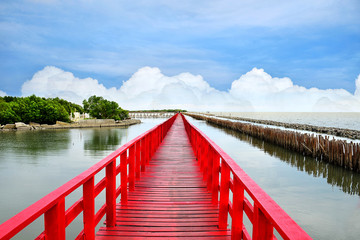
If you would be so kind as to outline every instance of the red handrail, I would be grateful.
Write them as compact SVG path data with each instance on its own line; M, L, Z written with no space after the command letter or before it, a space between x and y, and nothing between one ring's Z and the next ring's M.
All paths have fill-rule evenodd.
M232 221L231 227L232 239L274 239L273 229L276 229L283 239L299 239L303 240L311 238L284 210L250 178L238 165L233 159L208 137L192 124L181 114L184 121L186 130L195 154L207 183L208 190L212 192L212 202L219 205L219 229L226 229L228 224L228 214L230 214ZM252 238L243 223L243 215L244 211L252 224ZM255 205L252 205L244 195L245 191L252 199ZM229 195L230 189L233 194L232 201L229 201ZM219 174L222 176L219 184ZM232 179L230 174L232 172Z
M121 203L126 205L127 199L127 192L133 190L135 178L140 179L140 172L144 171L146 164L150 159L161 142L177 116L177 114L161 124L156 126L127 143L111 154L90 168L41 199L0 225L0 239L3 240L11 238L21 231L35 220L44 214L44 227L45 231L38 236L37 239L65 239L65 228L83 211L83 229L79 234L76 239L83 239L84 235L88 239L95 239L95 228L105 214L106 216L106 224L109 228L115 226L115 217L116 199L121 193ZM65 197L81 186L83 187L83 197L76 202L66 210L65 207ZM106 199L104 204L96 213L94 203L96 198L100 192L106 188ZM95 185L95 175L105 168L105 176ZM120 173L121 185L116 188L116 177ZM120 165L116 166L116 159L120 156Z

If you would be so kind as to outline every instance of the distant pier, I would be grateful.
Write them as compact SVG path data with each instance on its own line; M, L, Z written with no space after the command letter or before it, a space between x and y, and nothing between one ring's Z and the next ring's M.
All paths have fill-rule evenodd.
M175 115L177 113L171 112L130 112L129 115L129 117L134 118L169 118Z

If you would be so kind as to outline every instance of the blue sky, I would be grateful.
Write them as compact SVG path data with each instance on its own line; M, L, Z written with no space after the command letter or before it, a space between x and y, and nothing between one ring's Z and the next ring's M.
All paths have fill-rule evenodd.
M1 90L9 95L22 95L21 88L25 81L32 79L33 75L47 66L53 66L70 72L79 78L95 78L107 88L115 87L120 88L123 81L127 81L136 71L145 66L160 68L164 75L171 76L186 72L196 75L200 75L214 88L221 91L229 90L233 81L255 68L263 69L273 77L289 77L294 84L308 88L315 87L321 89L344 89L353 94L355 90L355 80L360 73L360 0L325 0L279 1L251 0L235 1L231 0L213 1L113 1L109 0L101 1L84 0L80 1L35 0L19 1L2 0L0 4L0 56Z

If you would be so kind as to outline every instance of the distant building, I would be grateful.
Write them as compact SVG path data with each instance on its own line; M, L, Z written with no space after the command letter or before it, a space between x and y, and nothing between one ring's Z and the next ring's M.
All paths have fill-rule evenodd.
M70 120L74 122L79 122L77 121L82 120L90 118L90 115L88 113L84 113L80 114L79 112L75 112L71 114L70 115Z

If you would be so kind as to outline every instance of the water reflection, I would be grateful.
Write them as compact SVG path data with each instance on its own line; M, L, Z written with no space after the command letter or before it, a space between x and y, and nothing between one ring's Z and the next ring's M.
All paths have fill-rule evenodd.
M43 130L39 131L22 131L6 132L0 133L0 139L1 137L0 146L0 152L5 152L11 150L15 154L40 155L46 152L57 152L68 148L71 139L70 132L66 130ZM56 133L56 138L53 137Z
M334 165L319 161L311 157L304 156L298 153L294 152L264 141L232 130L226 129L221 128L215 125L207 123L213 127L220 129L226 133L235 137L241 140L249 143L253 146L257 148L261 149L266 153L272 156L276 157L301 171L305 172L314 177L321 177L327 180L328 184L339 187L343 192L353 195L360 195L360 174L356 173Z
M120 144L127 130L123 129L114 129L108 128L110 129L92 129L91 132L89 139L85 139L84 142L84 149L96 152L96 151L113 150L117 148Z

